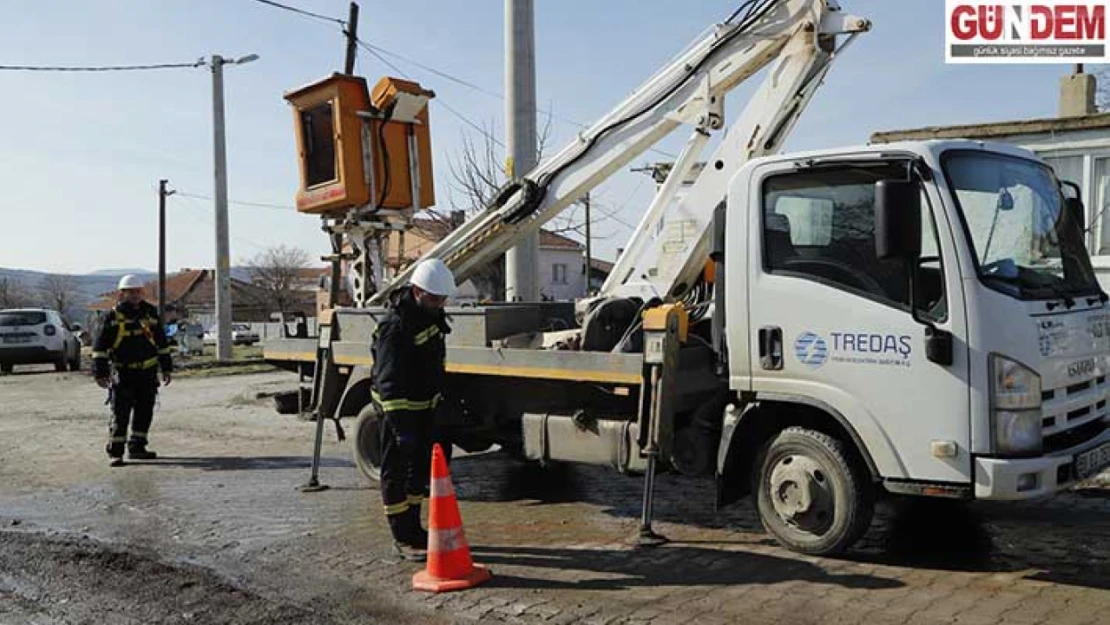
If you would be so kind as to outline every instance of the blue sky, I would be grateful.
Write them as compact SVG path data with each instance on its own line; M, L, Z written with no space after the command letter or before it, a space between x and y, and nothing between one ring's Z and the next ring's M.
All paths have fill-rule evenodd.
M96 73L0 72L0 266L77 273L112 267L157 267L157 180L168 177L172 188L195 195L212 196L211 77L200 68L142 72ZM292 117L282 93L342 68L344 45L337 25L315 21L249 0L9 0L0 23L0 64L99 65L188 62L217 53L231 58L256 52L260 61L226 69L229 195L233 200L291 205L297 182ZM956 66L944 64L944 3L934 0L841 0L844 11L873 19L874 27L840 58L785 146L789 151L865 142L872 131L936 124L965 123L1056 115L1059 79L1071 70L1067 65ZM737 1L537 0L537 99L559 118L592 123L708 26L728 16ZM361 0L360 35L370 43L499 93L503 92L503 0L409 0L403 4ZM449 162L457 157L464 133L477 134L441 104L502 134L503 101L440 78L401 60L390 60L436 94L431 120L440 209L449 207ZM317 219L286 210L231 205L231 260L238 263L277 243L295 244L317 257L328 249ZM169 199L169 270L213 265L213 202L179 195ZM610 257L625 241L650 197L651 183L643 174L621 172L595 193L595 201L618 215L597 225L599 255ZM348 0L287 0L290 5L345 18ZM357 71L372 83L392 70L360 49ZM552 152L571 139L575 126L554 121ZM727 112L737 114L751 88L746 86L732 94ZM674 152L686 137L682 132L659 146ZM635 165L662 158L648 152Z

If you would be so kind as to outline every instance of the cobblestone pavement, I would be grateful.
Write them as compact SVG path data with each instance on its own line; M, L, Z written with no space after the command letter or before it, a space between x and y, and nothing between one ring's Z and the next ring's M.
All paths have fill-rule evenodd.
M642 481L602 469L563 466L544 469L512 461L498 453L456 458L451 469L475 562L491 567L495 577L481 588L435 596L410 590L411 574L420 568L392 557L376 489L359 475L329 423L320 478L330 489L306 494L296 488L307 480L314 425L278 414L257 393L289 386L290 376L274 374L180 381L165 392L152 431L152 446L165 456L157 461L108 470L102 449L105 421L102 395L77 375L49 374L0 378L0 475L0 527L3 531L82 537L112 548L155 554L168 563L211 570L262 597L270 597L332 622L679 623L925 623L1110 624L1110 484L1090 486L1037 504L964 506L899 502L882 506L876 523L857 549L840 559L807 558L777 547L762 531L748 501L715 513L710 483L664 475L657 481L656 530L672 539L663 547L636 550L628 542L638 524ZM6 591L0 582L0 623Z

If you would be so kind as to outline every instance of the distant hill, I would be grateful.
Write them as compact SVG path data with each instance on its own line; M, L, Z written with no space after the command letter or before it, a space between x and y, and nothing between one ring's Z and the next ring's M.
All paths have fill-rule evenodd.
M121 277L128 274L134 274L144 281L157 280L157 272L141 269L102 269L85 274L75 275L68 274L77 285L76 310L67 311L76 318L82 317L85 307L98 299L103 294L115 290ZM27 293L33 296L37 295L38 287L46 276L53 275L48 272L0 267L0 279L6 278L20 284ZM241 267L231 267L231 277L249 283L250 277L248 270Z
M144 269L104 269L89 273L88 276L110 276L117 277L129 274L150 275L156 274L156 271Z
M97 299L102 294L116 289L120 277L128 273L136 273L144 280L156 279L156 273L142 270L103 270L83 275L70 275L76 285L75 310L66 311L76 318L80 318L86 305ZM6 278L22 286L24 291L32 296L36 296L40 285L45 277L52 274L45 272L0 267L0 279Z

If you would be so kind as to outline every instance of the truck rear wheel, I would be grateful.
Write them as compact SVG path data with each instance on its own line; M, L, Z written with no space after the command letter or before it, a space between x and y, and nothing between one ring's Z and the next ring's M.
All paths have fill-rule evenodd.
M842 442L823 433L799 427L791 427L780 432L766 443L758 455L753 468L753 486L757 509L764 527L782 545L794 551L814 555L834 555L851 547L869 527L873 516L874 494L865 469L846 452Z
M353 444L353 454L355 463L361 472L372 481L376 482L380 480L381 458L381 416L374 404L370 403L363 407L358 414L354 429Z

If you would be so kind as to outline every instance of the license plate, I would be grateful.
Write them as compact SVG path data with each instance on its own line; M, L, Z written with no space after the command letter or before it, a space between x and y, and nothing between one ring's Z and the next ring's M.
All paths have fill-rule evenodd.
M1108 466L1110 466L1110 442L1093 450L1076 455L1076 472L1078 480L1083 480L1095 475Z
M31 337L21 336L4 336L2 341L6 344L23 343L28 343L31 341Z

